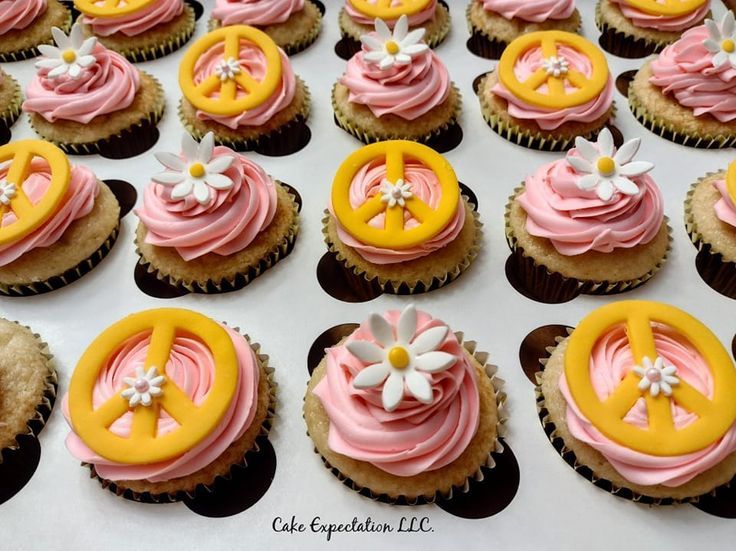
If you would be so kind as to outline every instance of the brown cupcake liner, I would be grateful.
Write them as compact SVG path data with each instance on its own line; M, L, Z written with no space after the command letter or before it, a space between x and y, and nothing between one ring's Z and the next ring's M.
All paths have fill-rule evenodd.
M34 58L42 54L36 45L35 47L22 49L11 52L0 53L0 62L14 62ZM68 16L64 24L59 28L66 34L68 34L72 25L72 14L67 7ZM50 36L48 41L39 43L38 45L42 45L46 44L50 45L54 44L53 38Z
M4 78L10 81L14 89L13 97L10 103L5 106L2 114L0 114L0 128L9 129L18 119L22 111L21 105L23 101L23 97L20 85L15 78L5 72Z
M437 491L432 497L421 496L415 497L399 496L393 497L386 494L376 493L366 487L360 485L331 465L327 459L321 455L315 446L314 451L321 459L325 468L341 481L345 486L358 493L373 500L395 505L418 505L431 504L441 499L450 500L456 493L465 494L469 492L471 481L483 481L485 477L483 469L494 469L497 464L492 454L504 452L504 447L500 439L506 437L508 417L506 411L507 396L503 389L506 382L497 375L498 367L488 363L489 353L477 350L477 343L473 341L464 341L464 332L454 332L463 349L472 355L483 368L485 373L491 381L494 391L498 414L498 420L496 426L496 438L493 444L493 449L489 450L485 460L472 475L468 476L462 486L453 486L445 492ZM307 436L311 437L307 428Z
M168 274L164 274L157 269L143 256L136 237L136 252L140 257L138 263L146 269L147 273L152 274L159 280L173 287L192 293L214 294L242 289L264 272L288 256L292 251L299 232L299 214L295 196L289 192L292 202L292 207L294 211L294 219L286 236L270 250L266 256L259 261L257 265L248 267L245 272L236 274L233 278L224 278L218 281L210 279L205 282L190 280L180 280Z

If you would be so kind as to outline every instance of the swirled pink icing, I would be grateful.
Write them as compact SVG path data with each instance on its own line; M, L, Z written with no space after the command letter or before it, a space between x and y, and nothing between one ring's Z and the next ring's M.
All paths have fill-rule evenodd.
M211 197L209 204L201 205L191 194L183 200L176 200L171 197L172 187L153 182L145 190L143 205L135 211L147 229L146 243L163 247L174 247L182 258L188 261L210 253L226 256L245 249L272 221L277 207L276 184L260 166L226 147L219 146L214 149L213 158L231 155L235 160L223 174L233 180L233 186L225 190L210 189Z
M356 375L368 365L349 352L344 343L326 350L327 359L325 376L314 389L314 393L320 400L329 418L328 446L331 450L360 461L366 461L387 472L399 476L410 476L444 467L461 455L476 433L479 421L479 393L475 368L471 365L452 331L448 331L445 340L437 350L451 354L457 358L456 363L446 371L426 375L432 387L434 399L432 404L424 404L406 392L399 406L389 413L382 406L381 390L377 388L359 390L353 387L352 382ZM427 330L444 324L426 313L417 310L416 338ZM348 341L362 340L379 344L366 321L349 337ZM383 316L395 329L400 315L400 311L388 311Z
M257 126L265 124L277 113L290 105L294 97L296 89L296 79L289 60L285 53L280 48L282 77L280 83L270 98L257 107L233 116L225 116L208 113L197 109L197 116L203 120L211 120L224 125L232 129L236 129L240 126ZM255 80L260 81L265 77L267 64L265 56L259 48L247 41L241 40L238 60L242 70L247 71ZM194 83L198 84L210 76L215 74L215 67L224 59L224 44L220 43L206 51L198 60L195 66L195 72ZM244 91L238 89L238 97L245 96ZM218 97L220 93L216 92L210 97Z
M377 64L368 62L363 57L368 48L363 45L363 50L355 54L348 62L346 71L339 81L349 89L349 101L367 106L375 116L380 117L387 114L393 114L407 120L413 120L425 114L446 100L450 92L451 82L446 68L440 59L431 49L412 58L411 63L404 65L395 64L390 68L383 70ZM380 40L376 33L371 34Z
M577 183L583 175L579 174L564 158L542 166L533 174L526 178L524 190L517 199L527 215L526 229L531 235L549 239L559 253L568 256L581 254L589 251L610 252L617 248L628 248L649 242L659 233L663 220L663 199L659 189L650 176L644 175L630 178L639 188L639 194L629 196L616 190L610 201L601 200L594 189L585 190L578 188ZM574 156L577 151L573 150L569 153Z
M600 94L593 99L581 105L559 109L547 109L529 104L518 98L499 81L492 89L492 93L506 100L508 104L507 108L510 115L518 119L535 121L542 130L553 130L568 122L593 122L608 112L613 102L614 83L610 74L606 84ZM531 48L519 57L514 68L515 76L522 82L527 79L541 67L543 59L541 48ZM558 45L558 56L566 59L571 69L576 70L589 78L592 73L592 67L589 59L581 53L565 45ZM547 93L547 85L543 84L537 91L541 93ZM575 90L566 80L565 88L570 91Z
M75 79L66 74L55 78L48 78L49 69L40 68L26 89L26 99L21 106L25 112L37 113L50 122L65 120L86 124L98 116L122 110L131 105L140 86L140 76L137 69L122 56L98 44L92 52L97 61L83 70L79 77Z
M573 399L563 372L559 382L559 387L568 405L566 415L567 423L572 435L600 452L621 475L632 483L644 485L661 484L670 487L678 487L719 463L736 450L736 424L717 442L700 451L680 456L655 456L635 451L606 437L591 424L580 411ZM605 400L618 386L635 365L624 326L618 326L601 337L593 349L590 360L590 376L595 392L601 400ZM664 358L666 365L674 365L677 369L676 376L689 384L702 394L709 397L713 397L713 378L707 363L691 344L669 327L655 323L653 330L657 353ZM648 425L645 399L641 397L623 419L626 423L645 429ZM680 429L697 420L697 416L683 409L673 401L672 410L675 427Z
M454 216L443 230L423 244L406 249L398 249L380 248L363 243L353 236L337 222L337 231L339 239L345 244L355 249L360 256L371 263L384 265L408 261L425 256L445 246L455 240L464 226L466 213L462 198L458 203L458 207ZM438 207L442 194L439 180L433 171L417 161L408 161L405 165L404 181L409 184L411 193L433 209ZM350 206L356 209L380 192L381 185L387 175L385 161L379 160L366 165L360 169L351 182L349 194ZM368 222L371 227L384 228L386 214L380 213ZM406 209L404 227L409 229L419 224ZM328 207L334 216L331 203Z
M721 196L714 206L716 215L721 221L730 225L731 226L736 227L736 205L728 192L725 180L716 180L714 184Z
M712 65L712 54L703 46L703 41L710 38L706 26L699 26L685 32L678 41L666 47L651 63L652 76L649 82L661 88L664 95L672 94L679 104L693 110L694 116L710 115L722 122L730 122L736 120L736 70L728 62L717 68Z
M0 35L4 34L12 30L23 29L27 27L47 9L47 0L26 0L22 1L12 0L0 0Z
M92 17L84 15L82 19L83 23L91 26L93 34L100 36L109 36L116 33L121 33L127 36L136 36L170 21L181 14L184 8L184 0L157 0L135 12L117 17Z
M632 22L634 26L642 28L649 28L661 31L673 32L684 30L701 23L707 14L710 8L710 1L705 2L692 12L682 15L675 16L657 15L644 12L630 5L627 0L610 0L612 3L617 4L624 16ZM658 3L665 3L661 1Z
M107 460L90 449L73 431L68 405L68 394L63 397L62 412L72 429L66 440L67 447L73 456L83 462L93 464L98 474L107 480L147 480L151 482L161 482L189 475L209 465L248 430L254 419L257 408L260 370L254 353L244 338L234 330L223 326L229 334L236 352L239 368L238 384L230 406L217 427L203 440L182 455L174 459L153 464L141 465L123 464ZM212 386L215 373L214 361L211 352L199 341L186 336L176 336L170 357L165 367L165 381L161 388L165 395L167 385L176 385L198 406L204 402ZM135 368L144 364L150 341L150 331L128 339L103 367L93 390L93 404L96 409L127 387L123 378L135 376ZM113 423L109 430L118 436L127 437L131 430L133 414L130 410ZM162 409L157 426L157 434L164 435L176 430L180 426Z
M414 14L408 16L408 22L410 27L414 27L431 20L434 16L437 4L437 0L431 0L424 9ZM364 14L352 4L351 0L346 0L345 5L345 11L356 23L373 26L375 17L373 18ZM387 19L383 21L392 29L398 19ZM376 0L368 0L368 3L376 3Z
M481 3L486 11L497 13L506 19L518 18L526 21L538 23L550 20L558 20L570 18L575 10L575 0L476 0Z
M257 26L264 26L286 22L291 15L304 9L304 0L216 0L215 6L212 11L212 17L220 21L223 26L242 24Z

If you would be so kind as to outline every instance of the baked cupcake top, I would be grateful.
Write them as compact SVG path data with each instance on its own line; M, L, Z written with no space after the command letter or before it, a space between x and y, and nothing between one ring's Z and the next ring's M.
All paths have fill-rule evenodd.
M223 26L240 24L260 26L274 25L285 22L294 14L303 10L305 0L247 0L243 1L223 0L216 0L212 13L212 18L219 20Z
M0 3L0 35L1 35L13 30L24 29L34 22L38 17L44 13L47 8L47 0L29 0L25 1L7 0L2 0Z
M101 36L108 36L118 33L131 37L137 36L172 20L184 11L184 0L143 0L123 6L114 7L101 4L92 0L74 0L75 7L83 14L81 22L91 27L93 34Z
M145 190L143 205L135 211L147 230L145 242L160 247L174 247L182 258L188 261L210 253L226 256L246 248L272 222L277 206L276 184L260 166L224 146L214 146L214 135L210 131L199 144L186 132L182 137L182 153L157 153L156 157L167 170L152 177L153 181Z
M459 234L465 222L466 212L454 171L445 159L429 147L413 142L397 140L377 143L363 147L347 158L338 170L333 184L329 209L336 221L338 237L342 242L351 247L364 259L375 264L389 264L408 261L428 255L452 242Z
M682 31L700 23L709 11L710 7L710 0L693 0L667 3L654 0L608 0L612 3L617 5L624 16L632 22L635 27L670 32Z
M736 102L734 98L736 91L736 25L733 12L728 10L719 24L711 20L706 20L705 24L686 31L678 41L666 47L651 64L651 83L661 88L664 95L672 95L680 105L692 109L695 116L709 115L722 122L730 122L736 119Z
M81 461L92 464L100 477L110 480L145 480L159 482L189 475L209 465L249 428L256 414L261 370L257 357L244 337L236 331L195 312L179 309L157 309L132 314L108 328L90 345L77 364L62 403L63 413L72 429L65 442L72 455Z
M433 18L437 5L437 0L415 0L411 2L402 2L399 6L391 5L386 7L385 2L380 5L373 0L346 0L344 9L351 19L360 24L367 25L373 24L376 18L380 18L392 29L401 16L408 16L408 25L413 27L425 23Z
M717 189L721 197L714 206L715 213L718 219L732 227L736 227L736 160L729 165L725 179L717 179L713 184Z
M640 146L640 138L627 141L617 152L609 129L602 129L596 142L590 142L581 137L576 138L576 147L569 151L566 157L543 166L526 178L524 189L517 199L527 215L526 229L530 235L549 239L559 253L567 256L581 254L589 251L610 252L617 248L629 248L650 242L660 231L663 220L663 199L659 188L647 173L654 167L653 163L633 160Z
M0 147L0 266L6 266L32 249L50 246L57 242L74 221L87 215L92 211L99 189L97 178L88 167L70 165L65 154L51 143L38 140L23 140Z
M496 13L509 20L516 18L526 21L538 23L550 20L558 20L570 18L575 10L575 0L475 0L481 4L486 11Z
M349 102L366 105L376 117L380 117L389 114L395 115L407 120L413 120L427 113L445 101L450 93L451 83L447 70L440 59L422 40L426 30L421 27L410 32L407 16L401 16L392 32L383 20L375 19L375 32L361 36L362 48L348 62L346 71L339 81L349 89Z
M736 370L727 352L712 332L700 322L681 310L661 303L642 301L623 301L599 308L582 321L572 334L567 344L564 371L559 380L559 387L567 404L566 421L572 436L599 451L623 477L635 484L678 487L716 465L736 450L736 403L732 400L736 389Z
M389 311L382 315L374 314L343 342L326 350L326 376L313 388L329 418L328 444L331 450L360 461L368 462L382 470L398 476L411 476L446 466L460 456L474 436L479 422L479 394L476 370L468 360L460 342L447 325L410 305L402 311Z
M86 124L96 117L125 109L131 105L140 86L140 76L137 69L123 57L99 44L95 36L85 39L80 24L75 24L68 36L55 26L52 30L56 46L40 45L39 49L44 56L36 63L37 73L26 89L26 99L22 106L24 111L38 114L50 122L65 120Z
M506 100L509 114L517 119L532 120L543 130L553 130L568 122L593 122L603 116L612 108L614 85L605 56L599 48L579 35L560 31L541 31L524 35L512 41L503 53L497 67L498 82L492 87L492 93Z

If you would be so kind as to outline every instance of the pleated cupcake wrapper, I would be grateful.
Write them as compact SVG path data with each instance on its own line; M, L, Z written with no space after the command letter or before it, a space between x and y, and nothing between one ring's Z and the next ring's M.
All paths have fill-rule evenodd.
M13 97L10 103L5 107L5 111L0 116L0 127L8 129L18 120L22 111L21 107L23 100L22 92L20 86L15 78L6 73L5 74L4 78L11 82L14 89Z
M658 53L673 41L669 40L658 41L632 35L610 26L603 20L601 12L600 2L596 4L595 17L595 23L601 33L600 42L601 46L608 51L612 52L616 55L627 57L643 57L654 53Z
M101 262L109 253L116 241L119 234L120 224L118 223L110 234L100 247L90 256L75 266L58 275L53 276L47 280L25 284L9 284L0 283L0 295L11 296L31 296L55 290L63 287L79 279L89 272Z
M516 258L517 275L521 278L527 288L536 290L547 300L570 300L579 294L602 295L616 294L637 288L649 280L662 268L670 253L672 246L672 229L669 223L669 218L665 216L663 220L667 223L668 245L664 256L654 268L641 277L629 280L617 281L601 281L572 278L549 270L546 266L539 264L531 257L527 255L513 234L510 221L512 203L524 188L523 185L516 188L507 203L504 215L506 241Z
M11 52L0 53L0 62L14 62L34 58L40 55L40 51L36 45L35 47L22 49ZM68 11L68 15L64 23L61 27L62 31L66 34L68 34L72 25L72 16L70 11ZM49 40L41 43L39 45L45 44L54 45L53 37L49 37Z
M478 255L482 241L482 226L477 211L473 208L473 220L476 230L476 235L473 243L465 257L451 270L440 276L435 276L411 282L389 279L378 276L371 277L365 270L349 261L345 256L341 254L330 238L327 225L332 216L328 210L324 211L322 234L329 250L343 266L346 272L352 276L352 284L358 287L357 291L376 288L385 293L396 294L415 294L427 292L441 288L458 278L468 268ZM468 202L467 196L462 197Z
M50 352L47 343L43 341L39 334L33 332L31 328L21 324L16 321L12 321L17 325L31 331L37 343L42 356L44 358L47 371L45 377L43 394L41 400L35 408L33 416L27 420L26 431L20 434L16 435L14 441L10 445L0 449L0 465L4 460L4 454L18 450L22 445L17 439L22 436L26 436L37 438L51 413L56 398L58 385L58 380L56 371L52 365L52 361L53 357Z
M506 404L507 396L503 389L506 382L497 375L498 367L487 363L489 354L478 350L476 341L464 341L464 332L453 332L464 349L469 352L482 367L492 384L494 391L498 414L498 419L496 425L496 437L493 444L493 448L489 450L485 460L472 475L468 476L462 486L453 486L447 491L437 491L432 497L420 496L416 497L398 496L393 497L386 494L375 493L367 487L363 487L331 465L327 459L319 453L319 450L315 447L313 451L319 455L325 467L344 484L352 490L375 501L380 501L391 504L421 505L434 503L440 499L449 500L458 492L462 494L469 493L471 486L471 481L483 481L485 477L482 469L493 469L497 465L492 453L503 453L504 449L500 439L506 437L508 417L506 411ZM310 437L308 429L306 435Z
M256 438L251 449L246 452L239 462L232 465L227 473L223 475L218 475L208 484L198 484L193 491L180 491L172 493L168 492L157 494L146 492L135 492L130 489L121 487L113 481L105 479L96 472L93 464L82 463L83 467L88 467L90 471L90 478L96 479L102 487L117 495L128 499L145 503L170 503L180 501L187 498L192 499L197 498L197 493L203 491L209 494L213 493L218 480L231 481L233 474L233 470L237 468L243 469L248 467L248 454L260 453L260 447ZM239 328L234 327L234 329L244 337L258 358L258 362L266 373L269 383L269 404L266 416L261 425L259 434L257 438L269 436L276 418L277 394L278 385L274 379L274 368L268 365L269 355L260 354L260 344L252 342L250 336L241 332Z
M718 149L736 146L736 128L731 136L722 134L717 135L701 133L693 134L688 134L679 130L672 124L664 120L658 118L644 107L636 96L631 85L630 85L628 97L630 109L635 117L644 127L663 138L679 144L695 148L708 149Z
M211 279L204 282L189 280L179 280L172 276L159 271L143 256L136 237L136 252L139 256L139 263L146 268L147 272L154 275L159 280L171 286L193 293L218 293L237 290L246 286L253 280L291 253L298 235L299 227L299 216L294 195L290 193L295 217L287 235L268 252L267 256L260 260L257 265L249 267L246 272L237 274L231 278L226 278L216 281Z

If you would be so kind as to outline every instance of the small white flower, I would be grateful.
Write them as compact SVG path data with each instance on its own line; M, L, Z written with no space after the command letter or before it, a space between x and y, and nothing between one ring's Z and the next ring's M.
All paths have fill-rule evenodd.
M8 181L4 179L0 179L0 203L4 205L9 205L11 201L17 194L17 189L15 184Z
M39 50L45 57L35 63L35 68L51 69L46 76L52 79L67 74L74 79L78 78L82 73L83 69L88 67L95 63L96 59L92 52L97 42L97 37L90 37L85 40L81 25L75 23L68 37L63 31L56 27L52 27L52 34L57 46L45 45L38 45Z
M409 23L406 16L402 15L397 22L392 32L383 20L375 18L375 31L379 36L367 35L361 36L361 41L368 50L363 57L366 61L377 64L382 71L397 65L409 65L412 58L428 50L428 45L420 42L425 34L425 29L421 28L408 32Z
M191 194L202 205L207 204L211 198L210 188L218 190L228 190L235 184L229 177L222 173L232 165L235 157L223 155L213 158L214 142L214 134L210 131L199 144L187 133L183 134L182 145L182 155L164 152L154 155L168 170L151 177L155 182L168 186L173 186L171 193L171 198L177 200L184 200Z
M417 314L413 305L409 305L402 312L395 328L378 314L372 314L369 320L371 334L378 344L367 341L355 340L348 342L346 346L350 353L362 361L370 364L358 373L353 382L353 386L358 389L364 389L382 386L382 403L385 411L392 411L398 407L404 395L405 386L409 393L422 403L431 404L434 397L429 378L424 375L443 371L454 365L457 360L454 355L436 350L442 346L449 331L448 327L444 325L433 327L416 336Z
M567 161L576 171L585 175L577 181L578 188L584 190L594 189L601 200L608 201L613 197L615 191L628 195L635 195L639 193L639 186L629 178L645 174L653 168L655 164L644 161L632 161L640 146L641 140L636 138L624 143L617 152L614 146L612 135L608 129L604 128L599 134L596 144L588 141L581 137L577 137L575 142L576 150L581 156L567 154Z
M559 77L568 73L569 67L568 61L563 57L552 56L542 60L542 67L549 76Z
M669 397L672 393L672 386L679 384L679 378L675 376L677 370L675 366L671 365L664 366L664 359L658 355L653 364L649 357L644 357L642 361L642 366L634 366L633 371L642 378L637 387L643 391L649 389L650 394L655 398L660 392L664 395Z
M141 403L144 406L150 406L152 402L152 397L160 396L163 392L161 386L165 381L164 375L158 375L158 371L156 367L151 367L145 373L143 366L138 366L135 373L136 377L125 377L123 380L128 387L121 392L121 396L129 400L129 406L134 407Z
M705 20L705 24L710 37L702 42L705 47L712 55L712 63L714 67L719 67L729 62L732 68L736 68L736 22L733 12L727 10L719 26L715 21L708 19Z
M229 80L234 80L236 76L241 73L241 67L238 60L232 57L221 60L215 67L215 72L222 82Z
M404 179L399 179L393 184L385 178L381 184L380 192L382 201L388 204L389 208L398 205L404 208L405 204L405 199L412 197L411 187L409 183L405 183Z

